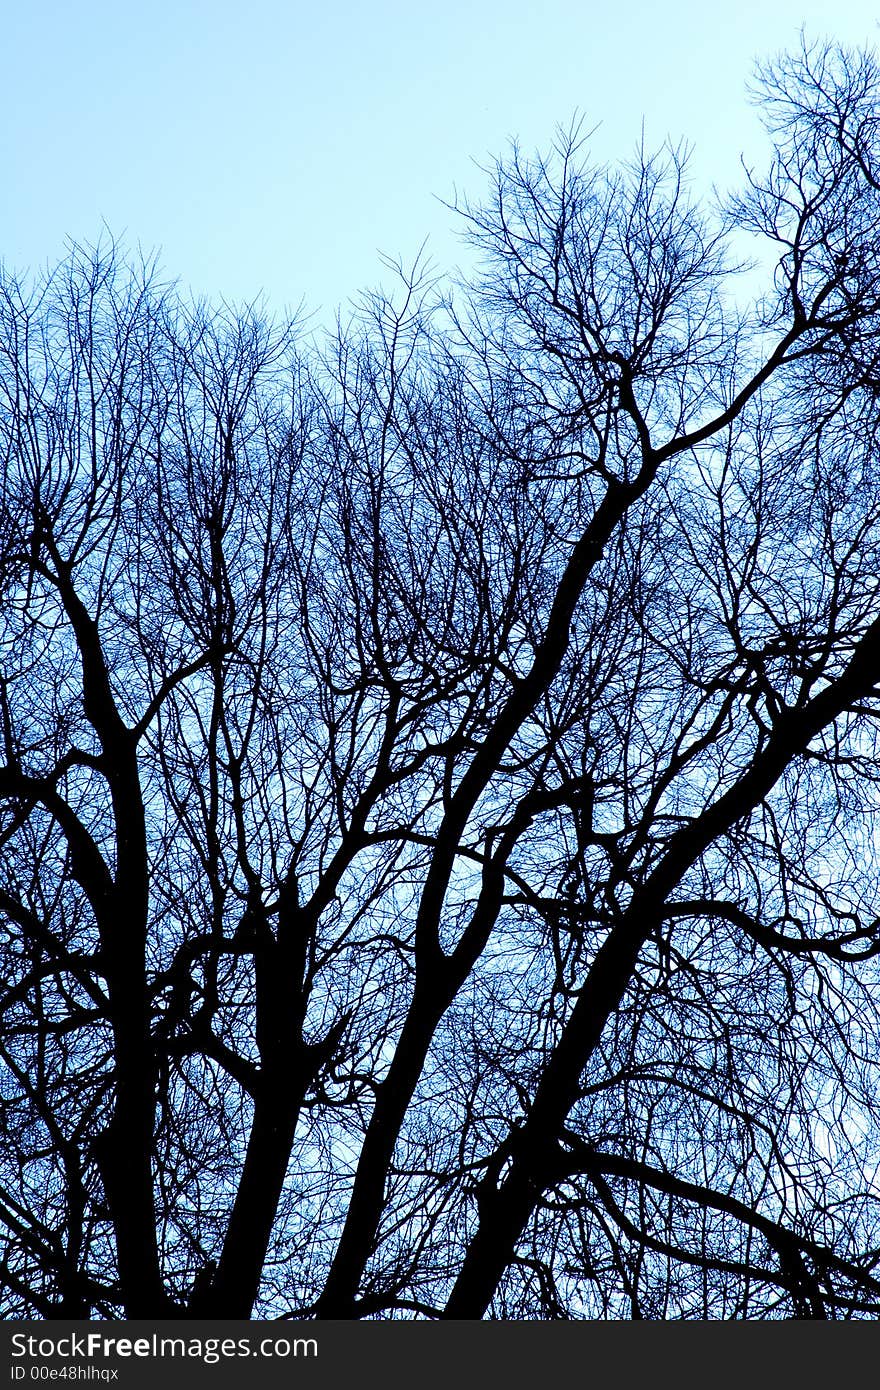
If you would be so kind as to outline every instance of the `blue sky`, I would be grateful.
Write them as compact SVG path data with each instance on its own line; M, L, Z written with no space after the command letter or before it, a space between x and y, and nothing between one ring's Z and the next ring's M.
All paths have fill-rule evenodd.
M66 236L94 241L103 223L133 246L159 250L165 271L198 293L240 301L262 293L276 310L303 300L324 320L357 292L385 277L377 252L411 258L427 235L431 257L442 269L458 256L452 216L438 203L458 189L477 195L483 182L474 162L491 160L515 134L526 149L549 145L555 126L579 110L590 125L601 123L592 144L602 158L632 153L644 116L649 143L685 136L695 145L693 172L701 182L728 185L736 178L738 152L759 153L758 118L743 97L753 59L796 43L798 27L853 43L880 43L876 7L865 0L740 0L740 4L596 0L449 0L442 6L395 0L283 3L271 0L155 0L150 7L85 0L20 0L5 16L0 132L4 192L0 257L15 268L37 267L62 255Z

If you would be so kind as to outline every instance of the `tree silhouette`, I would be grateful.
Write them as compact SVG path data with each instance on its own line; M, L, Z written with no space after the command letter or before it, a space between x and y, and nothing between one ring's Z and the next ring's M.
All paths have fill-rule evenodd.
M808 45L759 76L773 159L721 208L695 203L675 149L598 171L570 132L544 161L513 153L494 170L485 204L461 208L478 260L472 283L446 296L417 268L316 347L297 326L182 302L149 265L127 266L115 249L77 250L38 285L1 281L0 953L0 1267L7 1317L853 1318L880 1314L877 1092L878 985L877 732L880 715L880 150L878 70L871 55ZM747 307L736 274L751 247L770 268L764 291Z

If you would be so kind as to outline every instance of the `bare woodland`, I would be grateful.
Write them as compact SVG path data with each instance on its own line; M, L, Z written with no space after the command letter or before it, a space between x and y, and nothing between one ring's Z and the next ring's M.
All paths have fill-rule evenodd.
M321 339L308 326L194 304L113 249L77 249L50 275L0 283L0 1283L5 1317L841 1319L880 1317L878 744L880 693L880 74L872 56L821 46L778 60L759 76L769 156L726 200L695 199L676 149L597 169L574 133L539 160L514 151L490 173L484 202L458 209L477 257L471 282L451 289L413 271Z

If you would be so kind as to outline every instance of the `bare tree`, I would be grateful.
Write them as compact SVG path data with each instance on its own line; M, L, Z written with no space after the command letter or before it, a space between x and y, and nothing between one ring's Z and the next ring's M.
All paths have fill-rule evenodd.
M877 1112L878 871L874 840L880 683L878 396L880 377L878 71L871 55L807 46L759 78L774 157L720 210L692 201L682 153L668 149L607 172L590 167L575 131L543 161L513 153L494 170L486 203L462 209L483 269L450 299L415 268L394 298L375 295L322 347L248 313L185 306L150 267L126 268L114 250L78 252L34 290L3 278L0 701L0 1058L0 1264L9 1316L847 1318L880 1314ZM750 309L737 292L735 253L750 235L776 261L765 293Z

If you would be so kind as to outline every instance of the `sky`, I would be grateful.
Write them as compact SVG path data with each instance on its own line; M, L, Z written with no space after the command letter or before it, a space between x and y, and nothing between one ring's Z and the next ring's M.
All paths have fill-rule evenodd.
M686 138L693 146L693 173L698 185L729 187L737 180L739 153L758 160L764 147L757 113L744 91L755 60L796 44L801 23L809 35L880 46L874 0L740 0L736 5L704 0L603 0L445 0L443 6L414 0L155 0L147 7L98 0L10 0L3 22L3 82L0 91L0 259L15 270L37 269L62 257L67 238L94 242L106 228L130 247L158 253L164 272L198 295L240 303L262 296L276 313L303 305L326 323L360 291L388 280L379 254L411 261L427 237L427 253L440 272L462 260L454 215L444 205L458 192L478 199L487 179L478 166L493 162L515 136L526 151L550 147L556 127L582 114L599 160L631 156L644 123L648 145Z

